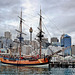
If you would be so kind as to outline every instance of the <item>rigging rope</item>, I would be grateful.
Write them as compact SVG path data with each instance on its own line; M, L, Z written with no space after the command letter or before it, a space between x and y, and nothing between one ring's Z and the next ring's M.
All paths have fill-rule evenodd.
M48 17L50 16L46 16L46 14L42 11L44 14L50 21L54 26L55 24L55 29L56 27L58 31L62 33L62 31L58 28L54 22L52 22L50 18Z
M23 21L23 24L27 26L29 28L31 27L29 26L25 23ZM33 31L37 33L37 31L35 30Z
M44 23L42 22L45 28L48 33L49 36L51 37L51 36L46 27Z

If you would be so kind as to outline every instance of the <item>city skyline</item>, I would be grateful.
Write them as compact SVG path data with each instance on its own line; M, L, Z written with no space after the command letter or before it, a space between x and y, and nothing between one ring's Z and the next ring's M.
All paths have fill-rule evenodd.
M49 42L51 37L56 37L60 39L60 38L63 33L68 34L71 36L72 40L72 44L75 44L75 34L74 36L75 32L74 30L75 28L75 20L74 22L75 16L75 1L73 0L65 0L67 1L63 0L16 0L10 1L12 0L6 0L4 1L0 0L0 26L1 26L0 28L1 32L0 30L0 36L4 35L5 30L6 31L10 31L12 35L13 36L11 37L15 39L17 35L17 32L14 30L19 28L19 24L20 22L18 16L20 16L21 8L22 8L23 15L23 19L26 21L23 23L23 32L27 34L27 35L23 37L27 39L28 37L29 39L29 27L32 27L33 29L33 38L35 38L38 31L37 28L39 25L39 17L40 5L41 7L43 19L43 24L42 22L43 28L44 26L44 24L49 32L49 35L45 28L44 27L43 29L45 33L45 37L49 39Z

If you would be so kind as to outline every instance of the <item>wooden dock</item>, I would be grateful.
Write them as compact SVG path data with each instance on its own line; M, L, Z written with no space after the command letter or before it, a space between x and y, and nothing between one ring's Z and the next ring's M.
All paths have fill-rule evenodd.
M75 62L50 62L49 65L51 67L58 68L56 67L66 68L70 67L71 68L75 68Z

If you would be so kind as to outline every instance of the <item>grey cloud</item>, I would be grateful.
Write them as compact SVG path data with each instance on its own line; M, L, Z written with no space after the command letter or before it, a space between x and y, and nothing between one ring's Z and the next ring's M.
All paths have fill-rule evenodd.
M20 0L4 0L6 1L0 0L0 8L8 8L8 9L14 6L19 5L20 5Z
M0 29L4 29L3 27L5 27L5 23L6 24L7 24L9 25L7 25L6 26L8 27L9 26L9 31L10 29L12 33L12 34L15 38L15 35L13 35L15 33L14 28L15 28L17 27L12 25L12 23L10 28L10 25L8 23L6 22L12 22L10 21L16 22L14 21L18 22L19 25L19 19L20 18L16 17L20 15L21 6L23 10L27 10L28 9L27 6L22 6L22 4L26 4L28 1L31 5L30 9L28 13L32 15L25 14L27 13L24 12L23 14L26 21L26 18L28 21L28 17L33 21L29 22L28 23L28 24L32 24L34 30L35 27L35 29L38 28L34 25L39 25L39 23L37 22L34 22L33 20L34 16L33 18L31 15L37 16L36 15L40 16L38 14L40 9L40 5L41 5L42 13L43 16L45 16L44 22L48 22L46 23L45 24L48 30L52 37L55 36L60 37L62 33L58 30L61 30L63 32L64 29L65 33L74 34L75 32L74 33L75 25L75 20L74 22L75 18L75 0L4 0L6 1L0 0L0 24L1 28ZM28 37L25 38L28 38L29 37L29 32L27 30L25 31L28 35ZM2 30L2 34L0 31L1 36L2 35L4 31ZM49 37L49 35L47 34L45 35ZM74 38L74 35L71 36ZM38 21L40 19L36 20ZM34 35L33 35L34 37L36 36ZM57 25L57 29L56 27ZM35 32L34 34L36 34Z
M15 15L19 13L17 12L20 12L21 4L20 0L4 0L6 1L0 0L0 14L1 18L0 16L0 21L7 21L5 20L9 21L7 20L12 20L13 17L16 17ZM14 18L14 19L15 19L16 18Z

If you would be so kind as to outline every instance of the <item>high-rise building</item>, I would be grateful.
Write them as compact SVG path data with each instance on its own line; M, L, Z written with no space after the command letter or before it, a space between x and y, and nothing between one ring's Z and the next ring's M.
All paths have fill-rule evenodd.
M10 48L10 44L12 44L12 39L8 39L4 37L0 37L0 48Z
M42 38L42 48L46 48L51 44L48 42L48 38ZM38 41L39 43L39 39L35 39Z
M60 41L56 38L58 37L52 37L51 40L51 44L54 42L58 42Z
M51 43L54 42L58 42L60 41L56 38L58 37L52 37L51 39Z
M75 55L75 45L72 45L71 47L72 51L72 55Z
M68 35L66 34L63 34L60 39L61 45L63 47L67 48L66 50L64 51L64 55L70 55L71 54L71 36ZM68 48L67 48L68 47Z
M29 55L32 51L33 49L31 45L23 45L22 48L22 54L24 54Z
M5 38L11 39L11 33L7 31L7 32L4 33Z

